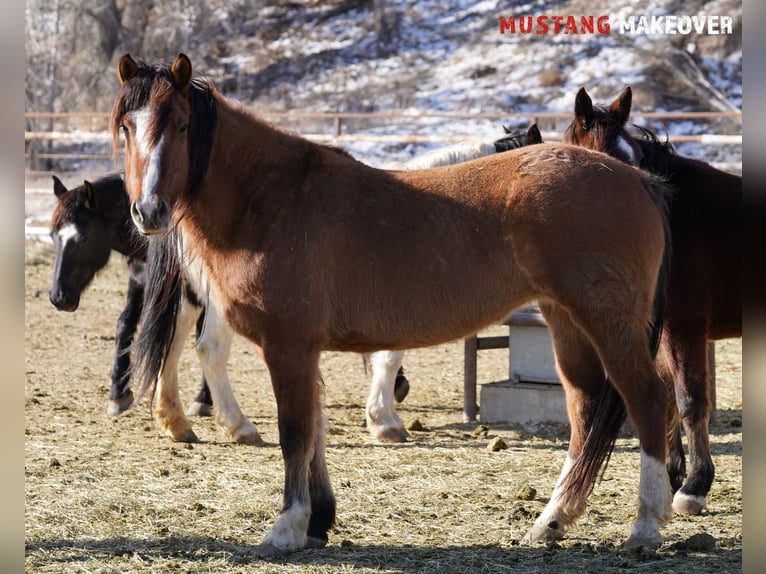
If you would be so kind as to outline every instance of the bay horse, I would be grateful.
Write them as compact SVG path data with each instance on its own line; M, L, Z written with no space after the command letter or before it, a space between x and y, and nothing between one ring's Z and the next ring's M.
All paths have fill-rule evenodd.
M148 65L124 53L116 67L120 84L110 119L115 159L124 136L126 184L136 227L146 235L179 234L184 258L199 266L206 281L208 300L235 330L259 346L269 371L277 405L279 438L285 467L283 500L279 516L255 552L262 558L327 544L337 508L326 464L319 359L322 350L369 352L431 346L464 337L501 320L526 301L539 301L555 345L557 364L565 388L572 432L568 455L550 500L524 539L529 542L558 540L580 515L628 412L642 445L638 511L627 547L656 547L661 541L660 527L671 517L671 492L665 465L666 389L653 364L662 320L667 231L664 205L669 188L659 179L604 154L565 144L544 143L441 168L421 170L382 170L363 164L346 153L271 126L244 105L221 95L207 80L193 76L191 61L182 53L170 64ZM167 282L174 282L181 272L179 262L168 261Z
M405 351L397 351L385 350L366 355L366 362L372 366L371 386L366 404L365 415L368 429L374 438L383 442L405 442L409 436L404 424L396 411L395 402L401 402L409 389L409 383L404 374L402 365ZM495 140L487 142L463 142L419 155L407 161L390 166L390 169L423 169L451 165L518 148L543 142L539 129L534 122L527 130L513 130L503 126L505 135Z
M365 365L370 365L372 373L365 411L367 428L372 437L382 442L405 442L409 435L401 418L396 411L395 402L401 402L410 388L402 366L404 351L385 350L365 355ZM152 312L145 322L147 327L142 331L142 344L137 346L137 369L146 383L141 388L149 388L155 380L160 382L160 394L176 393L176 389L168 390L168 383L160 378L163 364L177 364L181 347L173 347L173 339L184 341L189 328L189 321L178 317L182 307L174 308L169 306L167 316ZM412 169L426 165L449 165L541 142L542 137L535 123L525 131L504 129L505 135L489 142L464 142L424 154L398 165L402 169ZM158 284L150 278L149 287L156 286L156 290L148 293L146 298L165 297L162 282L165 276L165 249L176 249L175 240L163 241L153 239L153 253L160 258L148 274L152 278L161 280ZM197 342L197 352L206 353L205 346L230 348L230 336L224 322L216 321L206 326L205 333L207 343ZM186 325L179 333L178 324ZM198 281L201 285L204 279L199 276ZM197 286L197 291L208 288ZM229 384L225 378L220 384ZM155 308L151 303L149 309Z
M130 350L140 321L145 325L149 320L141 320L145 291L148 282L147 257L156 251L156 247L136 230L130 215L130 202L127 195L123 174L113 173L69 190L54 174L53 185L57 202L52 216L50 234L55 248L55 263L49 297L56 309L72 312L78 308L82 293L108 261L112 250L125 256L129 272L126 304L117 321L114 355L107 415L118 416L133 404L134 396L129 386L132 370ZM212 383L221 406L216 405L216 421L236 442L259 445L263 443L254 424L244 415L228 387L228 379L222 379L220 373L211 370L211 356L200 356L203 373L199 391L187 412L188 416L209 414L213 401L205 374L213 375ZM174 439L185 442L197 442L197 437L183 413L176 386L175 394L161 396L155 414L160 427ZM199 339L205 311L188 285L184 290L184 307L189 310L188 316L196 320ZM179 355L189 333L183 325L174 325L169 339ZM177 379L177 357L175 356L158 370L158 377ZM224 364L228 355L228 348L221 348ZM179 317L179 321L188 324L188 317Z
M742 200L742 177L716 169L702 161L677 154L669 143L660 141L649 129L633 126L632 134L627 128L632 102L632 91L628 85L608 106L594 106L586 90L581 87L576 96L573 120L565 132L564 141L600 151L664 177L675 191L669 207L672 242L672 259L659 360L661 371L669 384L674 387L677 407L672 409L673 418L669 438L671 445L668 467L674 492L673 509L680 513L699 514L706 505L706 498L714 478L714 467L710 452L708 429L711 412L711 395L707 350L709 341L742 336L742 279L741 254L743 245L741 220ZM685 459L681 438L679 414L688 440L690 469L684 482Z

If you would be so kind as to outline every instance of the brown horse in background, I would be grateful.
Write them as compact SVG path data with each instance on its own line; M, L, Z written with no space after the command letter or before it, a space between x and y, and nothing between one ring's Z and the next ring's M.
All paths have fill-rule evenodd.
M604 154L564 144L541 144L446 167L408 171L375 170L336 149L311 142L266 123L245 106L220 95L209 82L193 77L191 62L183 53L170 65L147 65L124 54L118 64L119 89L112 111L113 148L116 153L124 135L126 182L135 223L144 234L177 233L183 243L178 257L197 262L207 280L209 299L233 328L259 346L269 370L277 402L279 438L285 465L284 499L279 517L256 550L261 557L326 545L337 507L326 467L319 360L322 350L368 352L429 346L461 338L505 318L514 309L531 300L539 300L555 346L558 367L566 393L572 431L567 460L548 504L525 538L529 542L558 540L584 511L587 500L628 410L642 446L638 514L626 545L656 547L661 541L660 527L671 517L671 492L666 469L666 390L653 365L662 317L666 256L665 183ZM170 265L164 278L172 280L179 272Z
M664 377L675 390L677 409L672 409L674 422L671 427L668 469L675 492L673 506L676 511L698 515L704 507L714 476L714 466L711 458L708 431L711 409L707 348L708 341L742 336L742 275L741 271L742 233L742 177L718 170L704 162L676 154L670 144L661 142L646 128L638 128L635 136L625 128L631 110L632 90L628 87L608 106L594 106L585 89L581 88L576 97L574 119L565 134L564 141L603 152L664 177L675 189L669 206L672 241L672 259L659 364ZM681 438L679 412L689 443L690 471L684 483L685 461Z

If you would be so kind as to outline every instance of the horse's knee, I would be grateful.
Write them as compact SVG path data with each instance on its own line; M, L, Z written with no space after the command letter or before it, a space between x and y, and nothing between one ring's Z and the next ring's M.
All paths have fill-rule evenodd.
M203 336L196 342L196 351L200 359L206 361L219 360L229 354L228 353L228 345L218 338L209 336Z

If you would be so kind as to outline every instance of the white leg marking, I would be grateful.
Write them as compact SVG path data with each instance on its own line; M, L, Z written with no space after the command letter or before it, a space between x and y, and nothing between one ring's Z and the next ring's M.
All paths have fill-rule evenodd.
M650 456L641 449L641 472L639 490L638 515L631 529L631 535L625 546L632 547L643 546L649 548L656 548L663 541L659 530L670 518L672 514L671 503L671 491L669 479L665 463Z
M291 551L303 549L306 544L308 527L310 515L310 508L296 501L289 508L280 514L272 527L265 537L263 543L270 544L284 551Z
M227 366L233 333L231 328L221 315L213 297L209 297L205 309L205 325L196 346L199 359L211 393L217 422L238 443L254 445L264 445L256 427L243 413L232 391L227 371Z
M372 372L371 385L366 407L366 416L369 432L377 439L400 442L406 439L407 435L403 422L395 411L394 390L396 376L402 364L404 351L379 351L371 355L370 360Z
M582 513L586 501L581 501L574 505L565 505L563 501L563 483L573 464L573 460L568 453L555 487L545 508L532 527L523 538L523 542L552 541L561 538L564 534L567 526L571 525Z
M672 506L674 511L679 513L696 515L701 513L702 509L706 506L706 496L686 494L679 490L674 495Z

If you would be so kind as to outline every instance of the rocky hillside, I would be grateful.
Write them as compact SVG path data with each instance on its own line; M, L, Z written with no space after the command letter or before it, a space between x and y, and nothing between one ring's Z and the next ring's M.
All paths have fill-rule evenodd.
M371 0L188 0L112 2L89 0L51 13L51 3L30 0L27 4L28 111L108 110L116 85L115 62L125 50L147 61L170 60L181 50L190 56L198 72L212 78L222 91L263 111L364 112L399 110L503 113L571 110L577 88L585 85L598 103L611 100L625 84L633 87L635 111L727 111L741 109L741 3L730 0L653 0L621 3L582 0L513 2L509 1ZM664 15L729 15L733 22L732 34L697 33L656 36L617 33L618 17ZM500 34L500 17L610 15L611 34ZM381 131L479 133L497 134L499 126L488 123L446 121L371 127ZM710 124L652 126L673 133L740 133L741 126L730 121ZM382 150L365 143L352 152L385 157L412 153L415 149L392 145ZM57 16L56 50L51 51L50 38L42 29L52 27ZM734 152L719 147L710 161ZM57 70L53 86L49 70Z

